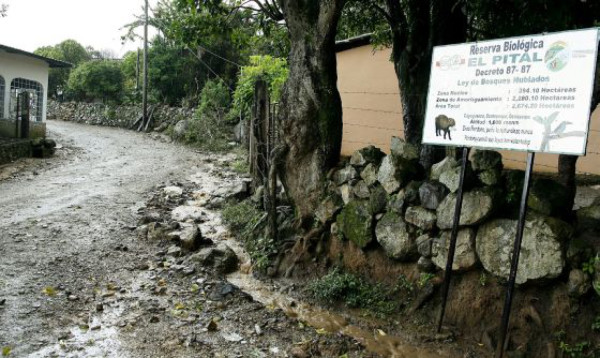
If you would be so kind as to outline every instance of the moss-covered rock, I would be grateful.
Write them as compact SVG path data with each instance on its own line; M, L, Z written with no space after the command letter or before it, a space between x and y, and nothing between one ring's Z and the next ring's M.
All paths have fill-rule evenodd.
M407 229L407 225L399 214L393 212L389 212L383 216L381 220L377 223L376 232L377 240L389 257L397 260L406 261L416 258L418 255L416 242L412 237Z
M475 150L472 157L472 165L473 169L477 172L493 169L499 169L501 170L503 166L502 161L502 155L498 152L490 150Z
M367 246L372 241L373 225L373 217L369 201L365 200L351 200L342 210L340 214L337 217L337 223L339 231L346 239L355 243L358 247L363 248Z
M565 205L568 200L568 194L566 188L554 180L548 179L537 179L533 181L529 194L527 202L528 207L540 213L545 215L561 217L573 209L565 206Z
M388 196L386 192L381 185L375 185L371 190L371 194L369 198L370 208L373 215L383 212L385 210L388 203Z
M373 164L376 166L380 165L382 159L385 155L380 149L371 145L360 149L354 152L350 160L350 164L356 167L363 167L369 164Z

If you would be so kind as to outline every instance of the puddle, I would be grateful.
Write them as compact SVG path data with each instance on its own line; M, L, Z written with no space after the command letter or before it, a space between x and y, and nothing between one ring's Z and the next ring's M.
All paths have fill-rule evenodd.
M26 356L30 358L61 357L67 358L84 357L119 357L126 358L130 356L122 349L118 329L113 325L122 314L124 310L119 306L107 310L102 314L91 317L85 327L74 326L69 329L70 337L54 344L47 346L42 349Z
M410 343L409 337L390 336L379 330L372 332L351 324L343 316L299 302L284 294L272 291L265 283L254 278L250 273L249 256L244 249L231 235L224 227L218 210L211 210L204 206L214 198L215 189L230 184L209 174L210 170L205 170L192 176L189 181L197 185L194 195L197 205L203 207L207 216L208 220L201 225L203 233L209 232L208 237L224 242L234 250L242 263L240 271L227 276L227 280L252 296L254 300L269 308L282 310L288 316L312 327L317 330L323 330L332 334L340 333L359 342L369 351L386 357L401 358L430 358L451 357L456 356L442 350L416 346ZM212 170L215 165L209 165Z
M369 351L386 357L401 358L429 358L454 357L449 353L438 350L414 346L407 342L407 338L389 335L379 331L372 332L350 324L343 316L316 308L304 303L299 302L285 295L272 291L262 282L245 273L238 272L228 276L227 280L252 296L254 300L270 308L279 308L289 316L318 330L324 330L330 333L339 333L354 339L359 342Z

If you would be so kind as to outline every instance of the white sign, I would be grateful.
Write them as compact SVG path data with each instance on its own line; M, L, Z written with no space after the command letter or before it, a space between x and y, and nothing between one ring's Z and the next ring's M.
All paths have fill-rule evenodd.
M450 146L461 146L581 155L585 153L598 46L598 29L582 30L435 47L433 51L431 74L423 136L423 143Z

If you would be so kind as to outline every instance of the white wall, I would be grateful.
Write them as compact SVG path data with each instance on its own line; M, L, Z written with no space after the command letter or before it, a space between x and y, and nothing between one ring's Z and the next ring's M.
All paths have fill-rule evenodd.
M9 112L10 89L11 83L14 78L22 78L38 82L42 85L43 89L42 121L46 121L47 97L47 93L49 66L47 62L37 59L22 55L9 53L0 50L0 75L5 79L5 92L3 100L4 106L4 113L0 114L0 117L8 118Z

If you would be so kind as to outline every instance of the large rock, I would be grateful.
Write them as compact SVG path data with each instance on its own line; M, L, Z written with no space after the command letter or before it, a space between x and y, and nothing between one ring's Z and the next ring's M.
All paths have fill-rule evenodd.
M315 216L321 223L325 223L330 221L334 219L335 215L342 209L344 203L340 196L333 194L323 200L315 212Z
M404 209L406 205L404 191L401 191L396 194L389 196L387 207L387 211L392 211L402 215L404 214Z
M367 199L370 197L371 193L369 187L367 183L361 180L356 183L356 184L353 188L353 194L360 199Z
M544 215L561 217L570 212L572 208L565 207L568 198L568 194L566 188L554 180L548 179L536 179L532 184L527 201L528 207Z
M479 224L489 217L493 212L495 208L495 199L491 190L478 189L465 193L463 196L462 208L459 223L460 226L469 226ZM454 217L457 195L455 194L449 194L442 202L437 209L437 226L441 229L448 229L452 228Z
M427 231L432 230L435 226L437 218L435 213L419 206L414 206L407 208L405 215L405 221L414 225L423 230Z
M582 208L577 211L577 228L579 232L585 232L600 233L600 201L588 207Z
M193 206L178 206L172 211L171 216L172 220L180 222L192 221L195 222L201 222L206 221L206 215L201 207Z
M344 184L339 187L338 188L338 192L344 204L348 204L351 200L353 200L355 196L354 195L352 186L348 184Z
M457 166L453 167L447 169L441 173L438 180L443 184L453 193L458 192L460 181L461 165L460 162ZM470 163L467 163L465 170L465 174L463 184L464 190L470 187L473 181L474 175Z
M189 127L189 121L187 120L181 120L176 123L176 124L173 129L173 135L175 139L182 139L185 135Z
M503 166L502 161L502 155L498 152L490 150L475 150L472 157L472 168L477 172L493 169L499 169L501 170Z
M531 214L527 218L524 232L516 282L521 284L531 280L550 279L558 277L562 272L565 265L565 260L563 250L564 243L572 236L572 229L568 224L558 219ZM509 274L513 248L517 227L517 220L497 219L488 222L480 226L477 234L476 245L478 257L486 270L499 277L508 278Z
M379 165L382 159L385 155L380 149L371 145L366 147L365 147L354 152L350 160L350 164L357 167L363 167L369 164Z
M358 247L363 248L367 246L372 240L373 217L371 210L369 201L363 200L352 200L345 206L337 218L337 222L339 230L345 238L355 243Z
M388 196L386 192L381 185L375 185L371 190L371 194L369 198L370 208L373 215L383 212L386 208L388 201Z
M425 234L420 236L416 239L417 249L419 254L423 257L430 258L432 255L432 242L433 240L430 234Z
M361 171L360 176L364 181L366 183L370 186L374 185L377 181L378 171L378 165L375 165L371 163L368 163L365 168Z
M420 195L419 190L423 182L419 181L410 181L403 190L404 192L404 197L407 204L416 205L420 205Z
M588 292L591 287L591 280L589 275L579 269L573 269L569 274L568 284L567 284L569 295L576 297L580 297L584 295Z
M491 169L483 171L482 171L476 174L482 184L489 186L493 186L498 185L501 183L502 175L502 173L500 169Z
M443 160L435 164L431 167L430 175L430 179L433 180L439 180L440 177L442 173L452 168L456 167L460 165L457 160L452 157L445 157Z
M348 165L343 168L338 170L334 173L333 178L334 182L338 185L341 185L350 181L358 178L359 177L358 173L354 167L350 165Z
M377 240L389 257L397 260L406 261L415 258L417 254L417 247L414 239L409 234L407 230L407 226L400 215L396 213L390 212L383 216L381 220L377 224L375 232Z
M200 248L203 242L203 237L200 230L197 225L186 224L181 226L180 230L169 233L169 237L177 240L183 248L189 251L194 251Z
M377 178L388 194L394 193L409 182L412 179L419 176L419 166L418 162L393 155L388 155L383 159L379 169Z
M439 206L439 205L448 194L448 190L446 186L436 181L427 181L422 184L419 188L419 195L421 206L427 209L436 210Z
M196 263L202 266L210 268L221 274L228 274L237 270L239 261L234 251L228 246L222 243L220 243L215 246L208 247L201 250L198 253L194 254L187 259L188 262Z
M183 193L183 189L181 187L175 186L168 186L163 189L163 192L166 196L170 197L175 198L181 197Z
M392 155L403 158L407 160L418 160L420 157L420 148L412 144L406 142L402 139L398 137L394 136L391 138L390 149Z
M464 271L472 268L478 263L475 247L476 231L472 228L464 228L458 231L454 258L452 266L452 271ZM447 261L451 238L451 231L444 231L439 238L433 240L432 251L432 262L438 267L445 270Z

